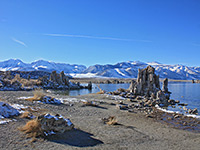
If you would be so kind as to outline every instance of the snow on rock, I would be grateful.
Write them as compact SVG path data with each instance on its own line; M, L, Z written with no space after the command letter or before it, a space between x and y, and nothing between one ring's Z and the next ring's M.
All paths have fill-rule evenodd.
M45 104L62 104L65 99L61 100L54 98L53 98L49 96L45 96L41 99L43 100L37 101ZM24 100L32 98L33 97L19 97L16 99L24 99Z
M38 119L41 125L41 128L45 136L47 136L53 134L60 133L64 133L66 131L73 129L74 127L73 123L69 120L71 119L66 119L62 116L58 114L54 116L54 115L49 114L46 114L39 116Z
M47 104L61 104L62 103L61 100L56 99L49 96L44 96L42 100L40 102Z
M0 102L0 118L9 118L10 117L19 115L20 113L17 109L7 103L3 102Z
M12 104L11 106L19 111L19 113L24 113L24 109L28 108L28 107L23 105L17 104Z
M16 121L16 119L7 119L13 116L17 116L25 112L24 110L30 108L30 107L18 104L9 104L4 102L0 102L0 124L7 124L7 123L12 121ZM32 115L33 116L30 116L31 119L36 117ZM30 109L34 110L33 108Z
M179 111L175 111L169 110L162 108L158 105L155 105L155 106L157 109L167 113L172 113L181 114L188 117L191 117L200 119L200 115L188 114L184 114Z
M31 97L19 97L16 99L22 99L27 100L25 99L33 98Z
M125 100L125 98L121 96L117 95L113 95L105 94L107 98L110 98L112 100Z
M75 98L58 98L61 102L61 103L65 104L69 104L72 105L69 103L77 103L81 101Z

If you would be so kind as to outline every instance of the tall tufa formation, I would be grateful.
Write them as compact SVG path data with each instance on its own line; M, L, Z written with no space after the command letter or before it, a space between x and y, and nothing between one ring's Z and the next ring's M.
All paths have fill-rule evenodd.
M163 90L160 89L160 87L159 76L155 74L155 70L153 67L149 66L146 67L148 68L143 69L139 69L138 72L138 77L136 82L132 81L130 86L129 89L130 92L135 95L144 96L148 97L153 100L154 99L160 104L166 105L168 104L168 100L170 96L171 92L168 91L168 78L164 79L163 84Z
M147 68L143 69L139 69L138 72L138 76L137 81L133 87L133 84L131 84L130 90L132 90L132 92L136 95L144 95L149 97L153 94L156 95L157 91L161 90L160 89L159 76L155 74L155 69L153 67L149 66Z
M50 76L50 81L53 82L54 86L69 86L69 81L68 77L65 76L64 71L63 71L59 74L56 73L56 71L52 71L52 72Z

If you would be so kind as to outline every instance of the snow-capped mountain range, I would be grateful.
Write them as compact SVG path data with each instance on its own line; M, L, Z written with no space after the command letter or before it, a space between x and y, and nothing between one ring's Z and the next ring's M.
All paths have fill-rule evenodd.
M66 73L76 77L104 77L125 78L136 78L138 73L138 69L140 68L141 69L146 67L150 65L154 67L156 72L161 78L178 79L186 80L196 79L200 79L200 67L190 67L183 65L169 65L163 64L156 62L146 63L138 61L134 61L122 62L112 65L113 64L103 65L94 65L87 68L86 66L82 65L69 64L61 63L57 63L48 61L40 60L30 63L25 63L18 59L11 59L6 61L0 62L0 71L9 71L7 70L14 71L43 71L50 72L54 70L58 72L64 71Z
M1 62L0 63L0 71L43 71L50 72L55 70L59 72L64 71L66 73L79 73L85 70L87 68L83 65L74 65L62 63L57 63L48 61L40 60L30 63L25 63L18 59L9 59L9 60Z

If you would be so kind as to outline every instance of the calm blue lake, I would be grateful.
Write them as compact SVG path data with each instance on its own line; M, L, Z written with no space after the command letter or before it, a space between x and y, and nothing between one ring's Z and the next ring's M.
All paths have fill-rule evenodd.
M175 82L169 82L168 89L172 92L171 97L171 99L178 100L180 100L181 103L187 103L188 105L187 109L188 108L198 108L196 109L200 110L200 84L187 83ZM93 84L93 89L91 90L86 89L76 90L71 90L66 92L65 94L68 95L72 96L81 95L92 93L95 93L99 91L97 85ZM126 88L128 88L130 84L100 84L101 89L102 89L108 92L110 91L114 91L120 88L128 89Z

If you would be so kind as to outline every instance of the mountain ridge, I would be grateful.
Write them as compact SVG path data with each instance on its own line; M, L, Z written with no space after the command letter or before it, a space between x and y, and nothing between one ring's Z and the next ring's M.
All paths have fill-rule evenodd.
M72 74L77 77L78 74L87 76L89 74L95 76L105 77L124 78L136 78L138 73L138 69L142 69L150 65L155 68L155 72L162 78L167 78L172 79L183 80L200 79L200 67L191 67L184 65L176 64L178 65L168 65L157 62L156 61L152 62L145 63L140 61L133 61L121 62L114 64L110 64L102 65L98 64L87 67L83 65L72 64L62 63L58 63L50 61L43 60L39 60L29 63L25 63L19 59L8 59L10 60L2 61L0 63L0 71L43 71L50 72L54 70L58 72L64 71L64 72L68 74Z

